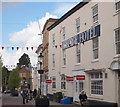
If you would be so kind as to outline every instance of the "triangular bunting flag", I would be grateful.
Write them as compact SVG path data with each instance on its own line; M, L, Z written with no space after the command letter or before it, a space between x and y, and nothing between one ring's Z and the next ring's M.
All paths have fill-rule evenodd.
M33 50L33 47L30 48Z
M17 51L19 48L20 47L16 47Z
M2 47L2 51L4 48L5 47Z
M30 47L26 47L27 51L29 48Z

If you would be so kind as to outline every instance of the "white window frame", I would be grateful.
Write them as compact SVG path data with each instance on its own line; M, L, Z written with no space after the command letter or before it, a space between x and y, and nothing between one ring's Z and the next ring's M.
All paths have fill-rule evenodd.
M116 50L116 54L120 54L120 28L119 28L115 30L115 40Z
M76 32L79 33L80 31L80 17L76 19Z
M90 74L91 78L91 94L94 95L103 95L103 73L102 72L100 73L94 73Z
M98 59L99 57L99 38L97 37L93 39L93 59Z
M99 18L98 17L98 4L96 4L96 5L92 7L92 11L93 23L94 23L98 22Z
M80 49L80 45L79 43L76 47L76 63L78 63L79 64L81 60L80 56L81 57Z
M52 77L52 88L56 88L56 77Z
M64 48L63 53L63 64L65 67L66 63L66 50Z
M54 47L55 45L55 32L52 36L52 41Z
M65 74L62 74L61 77L61 89L66 89L66 83Z
M120 0L119 0L115 2L115 7L116 11L120 11Z
M65 31L65 27L66 26L62 27L62 32L63 40L65 40L66 36Z
M52 59L53 67L55 67L55 54L52 54Z

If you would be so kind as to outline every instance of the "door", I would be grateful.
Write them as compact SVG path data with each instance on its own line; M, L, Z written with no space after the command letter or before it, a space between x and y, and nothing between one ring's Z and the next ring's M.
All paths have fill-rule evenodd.
M74 96L73 100L77 102L79 101L79 95L80 93L83 89L84 85L84 81L82 80L75 80L74 83Z

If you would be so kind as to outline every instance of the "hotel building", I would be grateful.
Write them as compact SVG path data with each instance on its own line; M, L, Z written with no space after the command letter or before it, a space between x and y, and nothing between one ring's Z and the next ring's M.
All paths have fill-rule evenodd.
M117 104L120 106L120 22L120 0L115 1L105 2L94 2L91 0L87 2L81 2L69 11L53 24L48 28L49 32L48 63L49 72L48 73L49 78L53 82L48 84L48 93L52 95L54 93L58 92L62 92L66 96L72 97L74 101L79 101L79 97L80 91L84 89L86 92L89 100Z

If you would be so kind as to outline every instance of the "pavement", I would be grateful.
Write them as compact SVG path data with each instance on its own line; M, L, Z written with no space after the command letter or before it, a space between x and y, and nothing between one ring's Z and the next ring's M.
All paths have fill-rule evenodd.
M23 102L23 100L21 95L17 96L12 96L9 94L3 94L2 97L2 107L17 107L15 106L20 107L25 107L23 106L28 107L35 107L35 100L33 99L28 101L28 103L23 104L22 100ZM73 107L78 107L77 105L73 104L62 104L52 101L50 101L50 107L64 107L62 106L68 107L72 106ZM80 104L79 106L80 107Z

